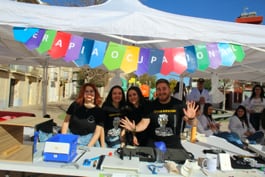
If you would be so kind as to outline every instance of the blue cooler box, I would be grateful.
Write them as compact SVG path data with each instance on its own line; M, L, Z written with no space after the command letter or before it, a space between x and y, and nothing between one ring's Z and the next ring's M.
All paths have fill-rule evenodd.
M77 135L67 134L57 134L52 137L48 139L45 143L43 154L43 157L44 161L63 162L70 162L76 157L77 153L77 143L78 137Z

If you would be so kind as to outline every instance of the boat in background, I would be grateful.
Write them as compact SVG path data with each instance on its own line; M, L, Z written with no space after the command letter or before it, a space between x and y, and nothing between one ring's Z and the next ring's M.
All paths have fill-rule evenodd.
M238 23L244 23L257 24L261 24L263 20L263 16L257 16L257 13L255 12L247 12L245 11L249 8L245 8L243 13L241 13L241 14L238 18L237 17L235 21Z

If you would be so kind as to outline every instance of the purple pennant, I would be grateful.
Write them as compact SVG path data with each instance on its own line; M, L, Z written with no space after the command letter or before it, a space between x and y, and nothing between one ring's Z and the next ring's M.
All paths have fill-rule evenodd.
M34 34L25 44L25 46L28 48L26 49L32 50L38 48L41 42L46 30L44 29L38 29L40 30L35 33Z
M220 53L218 48L217 43L209 43L211 44L207 44L206 46L208 53L208 55L210 62L209 68L210 67L214 69L217 69L221 64L222 61Z
M143 74L147 73L148 69L148 64L150 52L150 49L146 48L140 48L140 50L138 62L138 66L136 72L135 70L135 74L139 76Z
M83 37L74 35L72 35L68 48L68 49L64 58L65 61L68 62L75 60L79 58L80 51L83 43Z

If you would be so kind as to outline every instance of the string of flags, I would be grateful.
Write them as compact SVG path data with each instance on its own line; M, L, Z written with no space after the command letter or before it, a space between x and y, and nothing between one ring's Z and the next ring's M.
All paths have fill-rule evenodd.
M95 68L103 65L110 71L120 69L126 73L134 72L139 76L146 73L153 75L160 73L164 75L174 72L177 74L182 74L183 72L194 73L196 70L205 71L208 67L216 69L220 66L232 66L234 62L242 62L245 57L245 53L242 46L229 43L212 43L188 46L173 48L156 49L152 48L144 48L133 46L124 45L112 42L107 43L103 41L93 40L70 34L65 32L47 29L16 27L13 27L14 40L21 42L26 46L28 50L37 50L40 54L47 52L53 60L62 59L66 62L74 62L77 67L81 67L87 65L91 68Z

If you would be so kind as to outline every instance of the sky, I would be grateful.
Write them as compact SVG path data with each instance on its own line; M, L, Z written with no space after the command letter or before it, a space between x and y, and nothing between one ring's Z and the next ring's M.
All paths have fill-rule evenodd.
M243 12L244 8L248 8L248 12L256 11L258 16L263 16L265 19L265 0L139 0L144 4L150 7L168 12L183 15L199 17L204 18L220 20L234 22L237 17ZM264 19L262 25L265 25Z
M256 11L257 15L265 17L265 0L138 0L148 6L156 9L161 10L172 13L183 15L198 17L211 19L227 21L234 22L237 17L243 12L245 8L248 8L248 12ZM76 5L76 6L80 3L85 1L89 2L93 2L95 0L41 0L52 4L55 3L72 5ZM263 26L265 23L265 18L262 24ZM89 3L85 4L88 5Z

